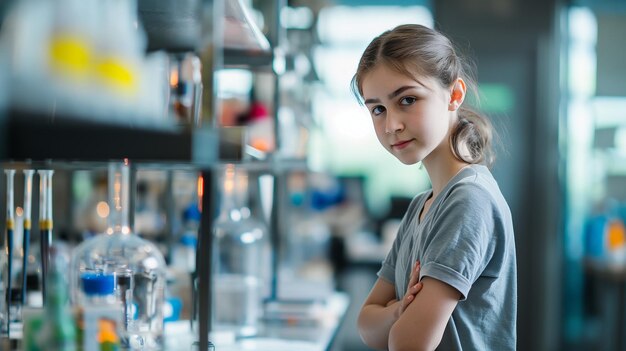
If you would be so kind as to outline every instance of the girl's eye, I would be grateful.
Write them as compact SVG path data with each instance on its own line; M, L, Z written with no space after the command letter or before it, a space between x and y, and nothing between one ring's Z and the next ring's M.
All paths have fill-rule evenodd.
M373 107L371 111L372 115L376 115L375 116L382 114L384 111L385 110L383 106L378 105L378 106Z
M417 99L414 97L408 96L410 97L404 97L400 100L400 104L405 106L412 105Z

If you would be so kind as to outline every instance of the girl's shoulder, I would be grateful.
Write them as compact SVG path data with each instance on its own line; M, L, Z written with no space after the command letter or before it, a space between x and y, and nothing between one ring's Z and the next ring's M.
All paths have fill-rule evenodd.
M496 181L487 168L483 166L474 165L466 170L463 176L459 177L448 185L441 203L440 207L449 209L461 207L466 211L477 213L492 214L506 212L510 212L509 206L503 196Z
M498 185L495 179L487 167L480 165L472 165L465 169L458 175L450 181L445 190L447 196L464 197L472 199L477 197L489 201L497 201L502 195Z

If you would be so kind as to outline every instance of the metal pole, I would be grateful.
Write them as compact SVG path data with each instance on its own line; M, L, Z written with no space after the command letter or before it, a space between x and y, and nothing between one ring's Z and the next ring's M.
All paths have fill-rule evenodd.
M212 312L211 308L213 300L212 288L213 238L213 226L214 202L215 192L213 172L210 170L202 170L202 177L203 181L202 188L202 215L199 232L198 243L196 258L196 269L198 280L198 334L199 351L209 350L209 345L208 338L212 325Z
M219 127L216 98L217 94L215 74L216 70L223 67L223 30L224 0L202 0L199 19L201 26L201 35L197 50L201 61L202 101L202 114L199 128L210 129ZM198 342L200 351L208 351L210 343L208 339L212 324L212 315L211 308L213 301L211 288L213 252L213 223L215 190L213 171L208 168L204 168L201 173L203 179L201 205L202 210L196 258L196 271L198 282L197 290L198 308Z
M166 261L169 265L172 260L172 253L174 247L176 243L176 238L179 236L175 232L175 219L176 215L175 210L175 206L173 193L174 171L169 168L166 172L167 177L166 180L166 206L168 234L167 239L168 245L168 249L166 255Z

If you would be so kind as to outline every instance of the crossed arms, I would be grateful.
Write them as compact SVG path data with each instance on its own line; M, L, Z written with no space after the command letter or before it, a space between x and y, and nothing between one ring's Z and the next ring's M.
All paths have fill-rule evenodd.
M434 350L440 342L447 323L461 296L458 290L445 283L433 278L425 277L418 283L420 263L416 263L412 272L406 293L401 300L396 300L396 296L394 286L388 282L379 278L375 284L361 309L358 319L358 330L364 342L371 348L394 351L409 351Z

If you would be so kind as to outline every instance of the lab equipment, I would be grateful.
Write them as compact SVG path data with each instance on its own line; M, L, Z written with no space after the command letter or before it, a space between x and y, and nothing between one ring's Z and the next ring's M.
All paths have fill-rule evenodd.
M162 254L154 244L139 237L132 232L128 222L129 186L129 166L126 159L124 163L112 162L109 167L109 227L106 233L97 235L85 241L75 248L72 256L71 273L72 298L75 303L80 299L81 289L80 290L81 276L87 272L95 272L115 275L116 297L121 304L123 312L122 321L123 327L121 341L123 348L134 350L163 350L163 309L166 265Z
M46 277L48 276L49 252L49 248L52 242L53 217L52 216L52 178L54 171L52 170L37 170L40 178L40 216L39 220L40 240L41 269L42 275L42 292L44 303L45 305L47 289Z
M32 185L34 170L30 169L23 170L24 176L24 191L23 224L23 242L22 247L23 251L22 272L22 278L21 282L22 286L21 293L21 302L22 306L26 306L27 288L27 282L28 260L30 249L31 214L32 204Z
M247 178L241 175L242 170L236 170L233 165L227 165L222 177L221 209L215 224L216 249L215 294L215 331L229 331L240 337L252 336L258 333L259 320L262 316L264 294L262 292L267 290L267 274L270 270L270 252L267 231L262 222L257 220L252 217L244 204L247 194Z
M11 324L16 317L16 314L20 313L19 309L15 307L12 295L14 293L12 284L13 276L13 261L14 248L13 244L14 234L14 223L15 219L14 212L14 180L15 170L11 169L7 169L5 172L7 179L7 189L6 206L7 210L6 217L6 274L4 280L6 299L6 305L5 320L3 324L3 329L10 338Z

